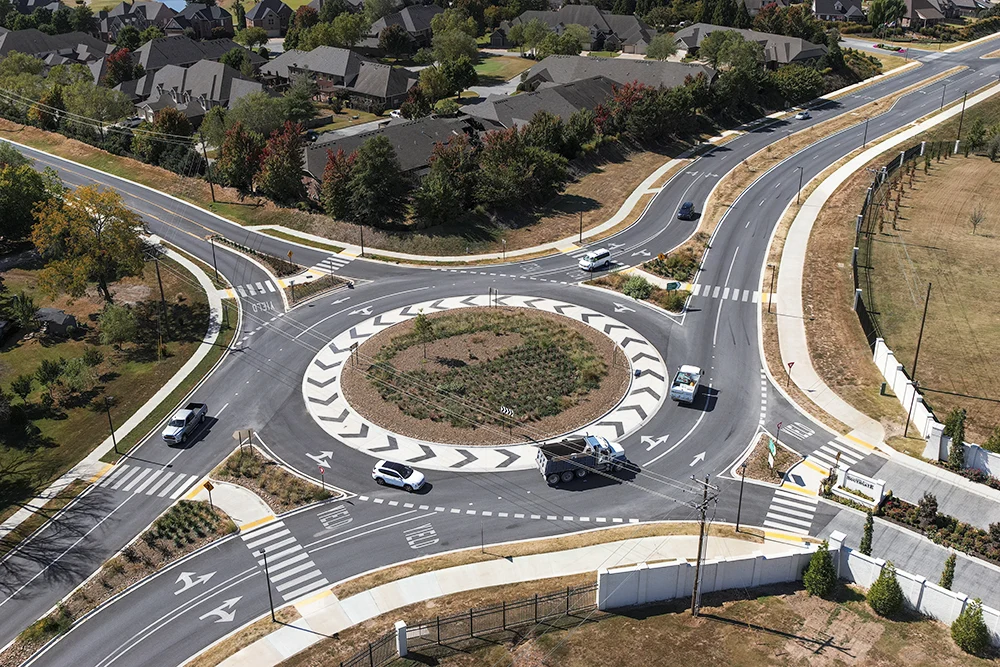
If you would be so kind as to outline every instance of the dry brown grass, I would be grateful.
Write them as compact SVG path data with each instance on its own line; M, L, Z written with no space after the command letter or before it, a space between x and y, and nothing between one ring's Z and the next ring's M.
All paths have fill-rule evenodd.
M746 462L746 477L774 484L780 484L786 472L803 458L797 453L781 444L776 442L776 451L773 468L769 465L768 460L769 450L767 446L772 437L764 432L757 436L757 441Z
M425 559L376 571L345 582L332 589L336 596L342 599L387 583L430 571L501 558L511 558L572 549L610 542L644 537L697 534L699 524L692 522L674 523L647 523L616 527L542 540L538 540L491 547L491 553L484 553L480 550L470 549ZM743 528L738 534L731 525L712 524L709 535L763 543L763 533L755 529Z
M275 631L277 627L269 617L260 620L242 629L235 634L223 640L195 658L185 663L185 667L215 667L221 663L227 658L247 646ZM292 606L287 606L274 611L278 622L284 624L292 624L302 618L296 607Z
M952 408L967 408L967 440L982 443L1000 423L1000 377L996 361L1000 347L1000 267L995 260L1000 252L1000 193L997 189L998 168L985 157L957 157L932 163L927 176L918 168L911 187L905 180L897 224L885 224L881 232L872 235L872 304L887 344L906 369L912 370L927 284L933 282L917 375L926 398L941 422ZM976 210L985 218L974 235L970 219Z

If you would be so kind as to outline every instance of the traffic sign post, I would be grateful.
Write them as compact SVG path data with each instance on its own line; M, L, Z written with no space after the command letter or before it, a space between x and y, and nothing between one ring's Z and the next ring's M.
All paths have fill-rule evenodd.
M776 455L776 448L774 440L769 438L768 445L768 449L769 453L772 457Z
M211 509L212 509L214 513L214 505L212 499L211 492L214 488L214 486L210 480L206 480L204 484L204 488L205 488L208 494Z
M319 471L321 475L321 479L322 489L325 493L325 469L321 466L320 465L319 470Z
M769 452L768 455L768 460L769 468L773 471L774 467L774 463L775 459L773 454Z
M775 441L779 443L780 443L780 431L782 426L782 422L778 421L780 422L777 422L777 431L775 437Z
M795 362L793 361L787 363L786 385L786 389L789 386L790 382L790 372Z

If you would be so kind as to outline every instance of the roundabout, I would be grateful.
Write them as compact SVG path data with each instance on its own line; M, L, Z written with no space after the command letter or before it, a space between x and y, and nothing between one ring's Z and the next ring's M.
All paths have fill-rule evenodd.
M479 295L451 297L418 303L384 312L341 333L315 355L303 376L302 393L309 414L328 436L347 446L377 458L388 458L434 470L501 471L525 470L535 467L536 442L555 440L562 436L590 434L617 441L634 433L658 411L667 393L668 370L656 347L631 327L592 309L552 299L513 295L494 297ZM609 373L604 379L618 385L605 392L604 400L572 406L568 410L541 418L537 424L549 426L546 432L525 420L526 412L508 414L513 408L461 401L454 403L467 409L463 416L441 413L440 418L459 423L467 428L450 427L438 431L458 433L460 444L441 442L388 426L386 419L370 418L372 404L356 407L346 395L360 396L364 379L350 377L359 364L370 368L372 358L362 352L368 341L402 323L448 311L489 309L492 305L505 309L520 309L566 320L610 344ZM582 422L567 427L561 417L582 407L577 414L587 416ZM513 406L518 401L501 387L496 394L510 397ZM411 417L408 422L421 422L434 428L432 419L417 420ZM561 336L581 335L566 327ZM516 372L529 373L543 371L526 367ZM541 402L543 408L553 402L547 395ZM471 341L464 340L472 357ZM458 357L456 349L449 356Z

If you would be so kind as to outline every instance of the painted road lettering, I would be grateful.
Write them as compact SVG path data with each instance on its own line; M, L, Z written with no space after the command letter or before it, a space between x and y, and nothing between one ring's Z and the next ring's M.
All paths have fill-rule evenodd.
M344 505L339 505L322 512L317 515L325 530L332 530L336 528L350 524L353 520L349 513L348 509Z
M813 435L815 431L798 422L795 422L783 428L783 432L799 439L803 440Z
M438 543L439 539L436 532L431 523L425 523L425 524L405 530L404 535L411 549L419 549L431 546Z

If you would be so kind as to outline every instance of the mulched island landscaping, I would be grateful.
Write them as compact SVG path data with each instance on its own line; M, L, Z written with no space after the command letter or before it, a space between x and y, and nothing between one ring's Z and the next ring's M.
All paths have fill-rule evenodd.
M557 315L519 308L499 307L465 309L422 316L393 326L368 340L358 349L358 364L348 363L341 380L345 398L367 419L393 432L428 441L467 445L490 445L539 440L571 431L604 415L621 400L629 384L630 365L613 341L585 324ZM513 419L500 412L501 405L513 411Z

